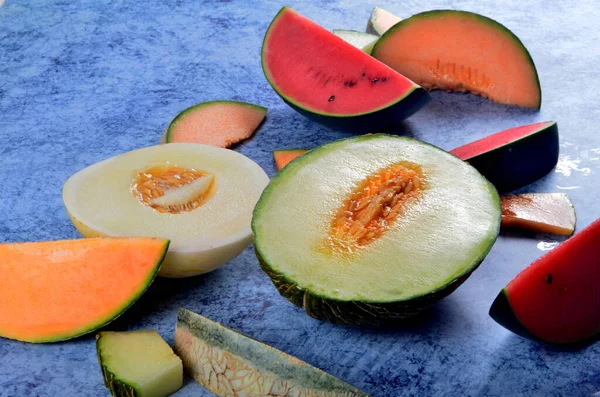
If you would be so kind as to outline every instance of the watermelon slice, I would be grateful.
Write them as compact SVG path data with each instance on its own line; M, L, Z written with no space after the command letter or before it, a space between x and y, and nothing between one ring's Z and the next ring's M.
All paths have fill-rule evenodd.
M557 123L551 121L531 124L505 130L452 150L451 153L468 162L482 173L501 192L508 192L527 185L539 179L552 170L558 161L559 149L559 139Z
M522 336L556 344L579 343L589 340L600 333L600 218L592 224L534 262L524 270L503 289L492 304L489 314L493 319L506 328Z
M429 94L415 83L288 7L284 7L273 20L265 36L262 49L262 65L267 80L284 101L302 114L329 127L360 132L375 132L398 124L425 105L430 99Z

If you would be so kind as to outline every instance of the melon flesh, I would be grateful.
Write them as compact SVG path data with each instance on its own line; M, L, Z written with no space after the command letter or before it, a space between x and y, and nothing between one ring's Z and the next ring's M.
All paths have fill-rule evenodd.
M306 149L284 149L282 150L275 150L273 153L274 159L276 163L277 169L280 170L284 167L290 162L296 158L309 151Z
M285 7L273 21L267 33L263 47L263 67L268 80L271 84L285 100L299 106L308 111L326 115L357 115L375 111L397 102L403 97L418 88L416 84L346 42L293 10Z
M183 383L183 369L181 360L155 330L142 330L141 331L119 332L101 332L97 335L96 348L99 361L106 386L114 397L166 397L180 389Z
M333 33L355 47L356 47L368 54L370 54L376 42L380 38L377 36L372 34L366 33L350 30L334 29Z
M393 26L397 23L401 21L401 18L379 7L375 6L372 11L371 15L366 28L367 32L376 35L382 35Z
M490 315L505 327L524 336L532 336L547 342L563 344L583 341L600 333L600 289L597 284L600 279L600 219L599 219L534 262L508 284L495 300L490 310Z
M536 69L530 55L519 39L504 26L486 17L468 12L448 10L436 10L417 14L402 21L386 32L375 45L372 55L425 88L464 92L469 91L503 104L539 109L541 105L541 91Z
M188 310L180 309L175 332L175 350L182 359L185 371L203 386L219 397L237 396L242 397L273 397L277 396L316 397L366 397L366 394L346 383L296 358L274 348L245 336Z
M90 332L110 322L128 308L147 288L153 280L166 253L169 242L165 239L136 237L132 238L104 238L45 242L0 244L0 278L3 282L0 294L0 336L30 342L50 342L68 339Z
M167 129L163 138L163 142L185 142L206 144L226 148L252 136L265 117L267 109L250 103L231 101L210 101L193 106L180 113L171 123Z
M138 149L94 164L80 171L68 179L63 188L63 199L67 210L75 226L85 236L135 236L142 235L166 238L172 241L159 275L167 277L185 277L212 271L240 254L252 241L250 226L252 210L262 191L269 181L268 177L259 165L245 156L234 151L207 145L190 143L172 143ZM189 211L177 212L160 212L140 201L132 191L137 177L153 167L168 167L175 166L204 173L206 176L176 189L168 189L163 195L153 199L152 204L174 204L206 197L201 205Z
M525 193L527 194L509 195L501 197L502 215L502 227L516 227L531 230L540 233L551 233L559 235L572 235L575 228L576 216L574 208L567 194L561 193Z

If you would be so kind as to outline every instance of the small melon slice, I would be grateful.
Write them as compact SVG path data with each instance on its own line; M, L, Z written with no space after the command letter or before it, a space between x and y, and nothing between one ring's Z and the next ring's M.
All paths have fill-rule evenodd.
M213 393L220 397L238 396L243 397L296 396L335 397L368 397L365 393L323 371L281 351L245 336L188 310L180 309L175 332L175 350L183 361L184 369L199 383Z
M167 277L183 277L196 275L213 270L239 255L252 241L250 226L251 214L254 206L269 179L260 166L240 153L208 145L189 143L169 143L135 150L103 161L85 168L68 179L63 188L63 199L67 210L75 226L85 237L96 236L136 236L141 235L167 238L172 241L159 275Z
M519 39L509 30L498 22L481 15L464 11L446 10L434 10L417 14L399 22L382 35L372 51L372 56L378 59L425 88L475 93L499 103L535 109L539 109L541 105L541 89L535 65L528 51Z
M105 384L113 397L166 397L180 389L183 383L183 370L182 361L155 330L142 330L141 331L119 332L101 332L97 335L96 348L98 358L101 368Z
M90 332L110 322L121 314L140 297L152 282L166 253L169 242L163 239L137 237L133 238L104 238L42 242L0 244L0 278L3 284L0 293L0 336L27 342L54 342L73 338Z
M514 190L534 182L549 173L557 164L559 153L559 134L556 122L541 122L508 129L452 150L451 153L464 160L476 168L501 192L506 192Z
M590 225L537 260L525 269L500 292L490 308L490 316L501 325L513 332L525 337L558 344L579 343L591 340L600 333L600 289L598 285L600 278L600 218Z
M220 100L200 103L182 111L170 124L164 134L161 143L179 142L200 143L226 148L252 136L266 116L267 109L257 105L244 102Z
M348 30L334 29L333 33L347 42L357 48L368 54L370 54L376 42L379 38L379 36L367 33L360 32L352 30Z
M381 36L394 25L402 20L401 18L379 7L375 6L373 9L367 25L366 32L372 34Z
M479 266L493 245L500 227L500 202L496 190L476 169L445 151L420 141L395 135L373 134L339 140L314 149L298 158L279 171L265 190L255 208L252 222L256 255L263 270L269 275L280 294L315 318L343 323L375 325L395 322L415 314L451 293Z
M502 227L515 227L530 230L541 233L550 233L567 236L572 235L575 229L576 217L575 210L567 194L561 193L525 193L527 194L509 195L501 197L502 215Z
M273 151L274 159L278 170L280 170L290 162L296 158L309 151L308 149L282 149Z
M278 95L288 104L303 115L332 128L365 133L392 128L424 106L431 99L427 91L372 57L288 7L283 7L272 21L265 35L262 50L262 65L266 79Z

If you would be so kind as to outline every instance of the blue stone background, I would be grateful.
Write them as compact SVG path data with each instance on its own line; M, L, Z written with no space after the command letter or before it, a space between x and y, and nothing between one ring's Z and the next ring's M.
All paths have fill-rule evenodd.
M0 10L0 241L9 242L79 238L63 207L60 188L71 174L98 161L136 148L156 144L169 121L181 110L197 102L215 99L239 99L269 107L268 118L254 137L234 148L258 162L272 176L275 170L270 151L280 148L311 147L348 135L322 127L297 114L277 97L263 77L260 62L261 40L270 21L284 3L274 0L249 3L244 1L124 0L7 0ZM158 279L134 307L106 328L111 330L156 329L172 344L177 308L184 306L300 358L376 396L588 396L600 391L600 344L573 350L556 348L525 340L503 329L488 316L488 309L499 290L528 264L559 240L552 236L504 231L486 260L462 287L437 305L421 322L392 330L358 329L316 321L279 296L249 249L222 268L205 276L180 280ZM378 1L379 6L405 17L424 10L442 8L470 10L493 17L514 31L525 43L537 65L543 89L543 104L540 113L507 107L470 95L433 92L433 102L398 128L398 132L449 149L506 128L537 121L557 120L561 135L561 157L556 170L524 191L569 193L578 213L579 230L600 216L598 177L600 170L600 115L597 66L600 62L600 10L597 0L532 1L496 0ZM0 338L0 396L106 396L95 354L93 334L67 342L37 346ZM319 1L287 3L327 28L363 29L375 1ZM212 395L189 378L176 396L205 396Z

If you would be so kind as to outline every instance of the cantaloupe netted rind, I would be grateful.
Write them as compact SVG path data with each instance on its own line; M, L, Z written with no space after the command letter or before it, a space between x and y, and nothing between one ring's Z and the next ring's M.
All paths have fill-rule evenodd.
M64 185L63 198L67 210L75 226L85 236L170 236L171 246L158 275L170 277L182 277L195 275L213 270L241 253L252 241L250 226L252 210L268 180L268 176L259 165L240 153L207 145L190 143L171 143L138 149L94 164L73 175ZM162 167L176 170L188 170L182 178L188 177L192 180L201 174L214 179L205 197L191 207L187 203L164 207L149 204L158 202L156 197L144 203L133 192L140 175L147 176L152 169ZM178 198L170 197L176 204ZM171 208L180 211L172 213ZM162 179L173 180L167 176Z
M275 176L263 193L254 211L252 226L255 239L255 250L262 268L270 277L281 294L316 318L346 323L377 324L401 319L416 313L450 293L463 282L487 255L497 236L500 224L500 202L496 189L472 167L446 152L431 145L409 138L379 134L340 140L317 148L292 162ZM366 179L397 163L416 164L422 169L421 190L381 234L348 252L338 249L331 243L332 223L341 206Z

